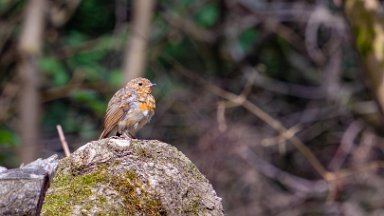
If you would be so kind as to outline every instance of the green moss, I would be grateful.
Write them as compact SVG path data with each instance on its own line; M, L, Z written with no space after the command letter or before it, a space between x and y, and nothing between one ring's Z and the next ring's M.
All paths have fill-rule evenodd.
M134 172L127 172L124 176L115 179L112 183L113 188L120 193L123 197L125 206L128 213L132 214L136 212L140 212L144 215L162 215L162 212L165 213L165 211L163 208L159 199L145 191L143 188L147 186L138 178Z
M194 164L190 163L189 166L190 167L185 168L193 178L199 180L199 181L203 181L205 180L203 175L202 175L198 169Z
M147 150L148 149L144 147L142 142L140 141L133 141L131 144L131 146L133 150L141 159L152 158L153 158L153 156L152 152Z
M380 19L378 20L373 12L374 11L369 11L365 9L365 5L364 1L358 0L350 0L346 2L347 13L351 22L353 28L354 28L356 35L356 43L357 47L362 55L366 56L370 53L372 53L375 45L374 41L375 41L376 34L374 29L374 25L381 25Z
M94 171L83 173L80 169L74 172L70 169L68 160L64 160L59 163L59 168L54 178L51 186L52 190L48 192L43 205L42 215L70 215L73 210L73 205L81 206L81 210L88 212L95 208L108 212L114 215L132 215L138 212L145 215L162 215L165 211L162 206L160 200L153 195L143 190L146 186L136 175L134 172L128 172L124 174L119 174L109 173L109 167L121 164L117 162L108 164L106 163L96 165L90 169ZM95 190L104 190L105 188L116 192L123 201L123 206L112 205L107 200L115 197L107 197L98 195Z
M145 150L146 149L141 147L137 149L137 155L141 157L142 158L152 158L152 155L148 152Z
M184 214L189 215L198 215L198 214L200 211L201 204L199 200L200 199L193 199L195 200L191 200L190 203L187 204L187 206L185 206L184 210Z
M68 202L69 198L69 194L67 190L67 186L70 184L71 180L70 176L64 174L63 169L69 163L65 163L61 162L53 180L51 187L57 188L57 192L48 194L45 198L45 203L48 203L48 205L43 205L42 214L49 215L53 215L58 212L61 212L62 215L69 215L71 209L67 207L71 204Z

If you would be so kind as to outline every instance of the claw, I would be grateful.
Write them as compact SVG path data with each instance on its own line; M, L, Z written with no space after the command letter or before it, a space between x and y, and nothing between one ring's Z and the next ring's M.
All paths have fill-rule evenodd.
M129 140L134 139L134 137L132 136L129 135L131 134L128 134L124 132L124 133L121 134L120 137L121 138Z

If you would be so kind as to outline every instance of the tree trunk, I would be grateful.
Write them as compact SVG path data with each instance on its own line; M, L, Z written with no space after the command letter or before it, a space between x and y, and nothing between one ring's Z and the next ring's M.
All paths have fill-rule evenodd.
M368 81L375 96L381 115L380 121L383 123L384 106L384 22L382 16L383 8L378 0L347 0L345 3L345 12L348 20L355 34L355 43L362 61L366 69Z
M19 49L20 61L18 69L18 73L20 80L20 92L18 104L19 120L19 127L22 144L20 148L20 160L23 162L29 162L37 158L38 153L39 131L40 126L39 122L40 116L40 106L39 83L38 60L41 49L42 37L44 26L46 7L47 2L44 0L30 0L28 3L23 27L20 40Z
M150 30L150 24L153 12L154 0L137 0L133 1L133 5L134 3L133 12L133 24L131 33L129 41L127 45L125 61L124 66L124 81L127 82L133 78L142 77L145 69L147 44L149 36Z

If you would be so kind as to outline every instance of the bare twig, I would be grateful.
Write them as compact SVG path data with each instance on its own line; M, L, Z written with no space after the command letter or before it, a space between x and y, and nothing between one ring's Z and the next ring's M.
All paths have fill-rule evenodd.
M321 99L325 97L323 91L320 87L306 86L295 84L285 82L273 79L269 77L265 76L264 76L260 73L256 71L255 74L256 78L255 85L261 88L266 89L269 91L274 92L281 94L310 99Z
M324 181L325 180L312 181L293 175L284 171L264 160L256 154L251 150L247 148L242 148L244 149L238 153L244 161L255 167L259 172L268 177L276 180L283 184L289 188L296 192L304 193L305 195L312 194L319 194L327 192L328 188L328 182Z
M361 139L359 144L354 150L352 156L353 156L352 159L355 164L363 164L369 159L369 155L372 153L372 149L376 140L376 135L371 131L367 130L362 132Z
M86 83L82 77L75 75L69 83L63 86L55 87L54 87L43 92L42 95L42 101L43 103L63 98L70 96L71 93L77 90L94 90L101 93L106 94L111 93L115 90L109 86L108 86L101 82Z
M248 77L247 76L247 81L244 87L242 92L238 97L239 103L234 103L226 101L220 101L218 102L217 113L217 119L220 131L223 132L227 129L226 121L225 116L225 112L227 108L231 108L240 106L242 100L243 100L251 93L253 84L256 78L255 73L250 73Z
M353 168L344 169L334 172L333 179L329 179L332 180L337 180L339 179L348 177L359 174L360 173L377 170L378 169L383 169L384 167L384 161L380 160L376 161L374 161L366 163L362 165L351 167Z
M286 144L285 146L288 137L292 137L301 130L300 126L299 125L295 125L287 130L285 133L286 134L279 134L278 136L274 137L267 138L262 140L262 145L264 145L269 146L274 144L278 144L280 153L285 153L286 151Z
M238 105L243 107L266 123L274 129L279 132L280 136L292 143L307 160L314 169L324 180L328 182L328 195L327 199L329 202L333 202L337 196L338 186L341 182L342 179L364 172L374 171L380 168L384 168L384 161L376 161L353 167L332 172L327 170L320 162L311 150L299 139L295 136L293 132L284 127L281 122L275 119L261 109L246 98L241 95L236 95L210 83L196 74L176 62L172 62L175 64L175 68L183 75L201 84L212 93L227 100L226 103L231 103L234 105ZM285 174L272 174L265 172L262 173L274 178L277 178L287 185L292 186L296 190L298 189L296 184L292 184L291 177L286 178Z
M356 121L352 123L351 123L343 135L340 145L337 150L333 158L328 166L330 170L336 170L340 169L346 158L353 148L354 141L363 127L363 125L360 121Z
M57 130L59 135L62 147L64 151L66 157L69 157L70 155L70 151L64 135L61 125L56 125Z
M287 129L282 124L282 123L272 117L250 101L246 98L241 95L240 96L222 89L219 87L210 83L204 79L184 67L176 62L174 62L176 68L180 73L189 78L199 82L201 84L211 92L225 99L234 104L240 105L259 118L281 134L284 138L291 142L303 155L317 172L321 176L326 180L334 179L333 173L328 172L325 168L316 157L310 149L295 136L291 136Z
M226 105L224 101L220 101L219 103L218 101L217 112L217 122L218 120L219 130L220 132L224 132L227 128L226 120L225 115Z
M242 6L248 9L254 13L264 17L273 17L279 21L279 22L283 21L288 22L286 21L306 22L314 9L312 5L305 3L297 2L293 4L291 3L281 3L283 2L275 3L267 3L261 4L257 1L243 0L236 1L231 1L235 4L239 3Z
M217 36L214 32L198 27L195 23L190 20L183 17L173 12L167 11L164 15L165 18L171 26L184 32L189 36L194 39L198 41L209 42L213 42Z

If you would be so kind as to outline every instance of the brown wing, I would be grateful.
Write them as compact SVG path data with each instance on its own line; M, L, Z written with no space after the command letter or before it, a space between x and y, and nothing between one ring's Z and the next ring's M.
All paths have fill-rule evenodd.
M122 88L117 92L115 94L111 99L109 102L104 120L104 129L101 134L99 139L107 138L113 130L117 127L120 120L125 116L129 109L128 98L129 100L130 95L126 88Z

